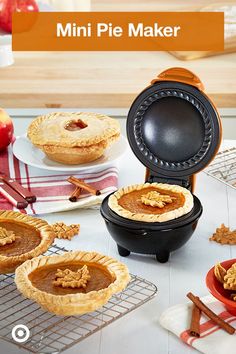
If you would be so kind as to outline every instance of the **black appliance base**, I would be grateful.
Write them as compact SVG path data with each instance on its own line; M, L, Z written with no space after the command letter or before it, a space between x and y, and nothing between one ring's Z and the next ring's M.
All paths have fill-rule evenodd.
M158 262L163 263L167 262L169 259L170 253L180 248L190 239L196 228L199 219L202 213L202 206L198 198L194 195L194 206L191 212L177 219L162 223L149 223L134 221L123 218L111 210L108 205L108 201L109 195L103 201L101 207L101 214L105 220L106 226L111 236L117 244L118 252L120 256L125 257L129 256L131 252L134 253L148 255L155 255Z

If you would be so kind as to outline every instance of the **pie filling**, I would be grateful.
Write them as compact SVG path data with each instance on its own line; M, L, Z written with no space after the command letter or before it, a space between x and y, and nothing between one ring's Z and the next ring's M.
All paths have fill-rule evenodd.
M83 129L87 127L88 125L80 119L76 120L72 120L66 123L65 127L64 128L69 131L75 131Z
M34 228L30 226L20 223L8 221L0 221L0 227L8 231L12 231L14 234L14 240L10 243L0 246L0 255L7 257L18 256L29 252L37 247L41 243L41 239L40 232Z
M81 293L87 293L93 291L98 291L107 288L115 280L111 273L108 272L106 268L97 264L76 262L71 263L60 263L52 265L40 267L35 270L29 274L29 279L34 287L42 291L55 295L63 295ZM58 273L68 270L74 272L78 272L78 270L82 269L85 264L88 270L89 276L86 282L86 286L76 287L75 288L69 287L64 287L55 283L58 279Z
M154 187L144 188L139 190L135 190L129 193L123 195L119 198L118 203L121 207L133 213L152 214L162 214L179 208L183 206L185 202L185 198L183 194L179 193L176 193L172 191ZM169 196L171 201L166 202L164 197L163 199L165 203L161 203L161 208L154 204L153 202L154 206L150 205L146 205L144 201L150 196L149 192L158 192L162 196ZM149 204L151 203L146 203Z

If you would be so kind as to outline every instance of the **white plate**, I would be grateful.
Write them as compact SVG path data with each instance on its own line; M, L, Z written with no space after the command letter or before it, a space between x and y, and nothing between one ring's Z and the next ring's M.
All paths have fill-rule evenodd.
M68 165L62 164L49 160L43 152L39 149L35 147L25 135L16 138L16 140L13 146L13 153L16 157L18 159L28 165L42 169L57 171L72 171L93 170L97 170L101 168L107 167L113 163L118 159L124 154L126 150L128 145L125 137L121 136L119 140L111 145L111 147L107 149L102 157L97 160L93 161L89 163L77 165Z

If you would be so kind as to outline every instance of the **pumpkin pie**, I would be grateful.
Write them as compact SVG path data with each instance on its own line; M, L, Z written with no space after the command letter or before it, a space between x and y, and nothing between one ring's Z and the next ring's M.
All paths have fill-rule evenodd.
M109 197L108 204L109 206L114 212L123 217L131 220L147 222L165 222L179 217L186 214L192 210L193 206L193 196L187 189L177 185L164 184L160 183L146 183L125 187L120 189Z
M0 211L0 274L12 273L22 263L45 252L50 246L53 243L55 234L52 228L46 221L13 211Z
M87 252L77 251L64 253L63 255L47 256L38 257L26 262L16 269L16 273L15 280L18 290L26 297L35 301L42 307L48 311L62 316L69 315L76 315L94 311L108 302L109 298L114 294L123 290L127 285L130 279L129 273L127 267L123 264L107 256L94 252Z
M118 139L120 135L120 129L118 121L105 115L94 113L69 113L61 112L38 117L31 123L28 129L28 137L33 144L47 155L49 159L65 164L81 164L96 160L102 156L105 150L112 143Z

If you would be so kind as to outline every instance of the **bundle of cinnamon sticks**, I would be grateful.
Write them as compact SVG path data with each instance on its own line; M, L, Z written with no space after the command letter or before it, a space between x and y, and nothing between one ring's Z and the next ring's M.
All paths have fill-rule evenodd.
M193 303L191 322L189 331L192 336L200 338L200 322L201 312L202 312L213 321L220 327L231 335L235 333L235 328L225 321L217 315L201 301L198 296L193 295L191 292L187 294L187 296Z
M101 192L90 185L84 182L84 181L73 176L71 176L66 180L75 186L75 188L73 192L69 198L69 201L74 202L76 202L78 199L83 189L84 190L85 190L93 195L95 195L97 196L101 194Z

